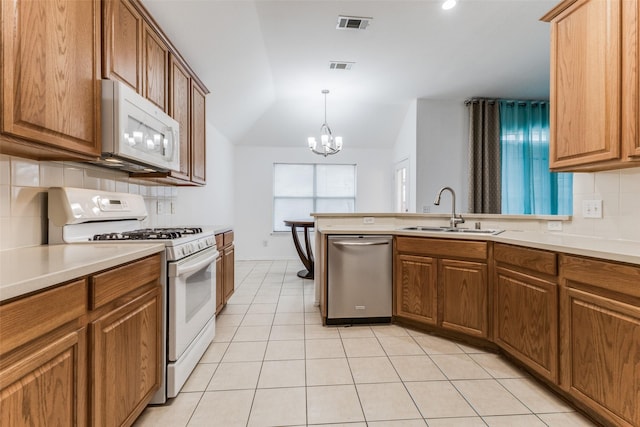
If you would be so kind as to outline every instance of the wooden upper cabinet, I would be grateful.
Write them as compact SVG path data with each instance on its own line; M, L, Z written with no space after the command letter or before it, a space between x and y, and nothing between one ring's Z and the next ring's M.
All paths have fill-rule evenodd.
M179 124L180 128L180 171L172 171L172 175L185 180L190 180L190 158L191 154L190 141L190 88L191 82L189 74L183 65L179 62L175 56L171 55L170 60L169 79L170 77L169 94L169 115L175 119Z
M129 0L111 0L103 2L103 32L104 44L103 77L114 80L118 80L127 84L140 94L142 90L142 42L143 18Z
M640 165L632 162L640 150L637 135L630 129L637 127L638 119L637 73L638 61L637 48L632 53L622 47L625 42L628 48L637 43L637 2L625 0L565 0L541 19L551 23L550 164L552 170L578 171L615 169ZM622 122L633 114L633 126ZM623 85L627 80L632 86ZM634 110L626 114L625 109Z
M623 71L623 146L628 156L634 160L640 160L640 42L640 8L637 1L625 0L623 4L623 32L622 37L624 54L622 59Z
M4 153L19 155L39 159L88 159L97 157L100 152L100 115L101 95L99 78L100 66L100 0L56 2L44 0L3 0L0 7L0 19L2 23L2 41L0 49L4 64L1 68L2 104L0 147Z
M143 65L144 69L143 78L143 96L152 102L166 112L168 107L168 84L169 80L168 75L169 48L166 44L149 25L145 23L143 27Z
M192 82L191 99L191 139L191 157L191 180L196 183L201 184L206 184L206 117L205 102L207 91L194 82Z

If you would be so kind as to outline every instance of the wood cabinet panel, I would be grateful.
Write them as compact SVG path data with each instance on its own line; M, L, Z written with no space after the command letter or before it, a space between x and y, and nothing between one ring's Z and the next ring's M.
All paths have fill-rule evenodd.
M141 15L132 4L130 0L110 0L103 2L103 35L104 39L103 72L103 77L113 80L118 80L128 85L140 94L142 90L142 43L143 19Z
M539 279L533 276L502 268L497 268L494 281L495 293L495 340L497 344L535 371L554 382L558 382L558 286L554 283Z
M190 179L191 153L190 110L190 76L186 70L174 55L170 55L170 62L169 110L168 114L179 123L180 129L180 171L172 171L172 176L188 181Z
M152 102L165 112L168 110L168 74L169 52L168 47L150 26L145 23L143 26L143 65L144 69L143 78L143 96Z
M622 49L623 54L622 61L623 71L622 78L623 96L622 127L623 148L627 156L636 160L640 160L640 8L637 1L623 1L622 5L623 11L622 16L623 20Z
M497 263L515 266L528 270L549 275L556 276L558 272L557 254L552 252L510 245L495 243L493 253L494 259Z
M446 239L429 238L397 237L396 242L398 252L446 258L465 258L482 260L486 260L487 256L487 243L475 241Z
M160 256L159 254L105 272L94 275L90 278L91 300L91 308L96 309L149 283L157 284L161 270L160 261Z
M224 261L223 273L224 277L223 284L223 288L225 303L233 295L235 287L234 283L235 277L235 257L234 246L232 245L225 248L224 251Z
M4 354L85 314L87 310L87 288L85 280L79 280L42 292L4 304L0 306L0 354Z
M637 401L640 394L640 308L636 305L625 304L617 301L567 287L563 294L562 385L570 394L593 408L613 425L628 426L640 426L640 406ZM568 281L567 285L572 287L576 285Z
M65 334L53 341L47 336L35 341L22 351L3 358L0 364L0 425L7 427L40 425L81 426L86 425L86 330L82 329Z
M156 287L151 291L103 316L92 323L90 329L93 346L91 369L93 381L91 387L91 424L97 426L119 426L123 424L130 425L143 410L147 403L159 386L161 375L162 306L160 288Z
M191 151L192 149L191 158L191 180L196 183L201 184L206 184L206 113L205 104L207 92L193 82L191 93Z
M444 259L439 261L438 276L438 286L439 292L438 297L441 312L440 319L440 325L445 328L461 332L473 336L487 338L489 329L488 314L488 292L487 265L482 263Z
M14 0L1 2L0 10L2 22L2 43L0 48L4 64L1 69L2 117L0 121L2 133L38 143L31 148L27 145L12 142L4 136L0 139L2 152L46 159L47 155L39 151L50 147L58 152L52 157L60 158L60 149L67 151L67 159L94 158L100 154L100 121L101 93L99 77L100 65L100 0L64 2Z
M395 281L396 303L394 315L405 318L433 325L437 324L437 260L433 258L400 254L395 257Z

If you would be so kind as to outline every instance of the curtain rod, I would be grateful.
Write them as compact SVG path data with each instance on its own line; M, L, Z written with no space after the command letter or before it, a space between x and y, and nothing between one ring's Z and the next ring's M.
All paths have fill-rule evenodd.
M518 103L518 105L526 105L527 103L536 104L549 103L549 100L520 100L504 99L482 98L470 98L466 100L465 99L464 104L467 105L474 103L478 103L482 101L486 101L490 105L494 105L496 102L505 101L509 104L513 104Z

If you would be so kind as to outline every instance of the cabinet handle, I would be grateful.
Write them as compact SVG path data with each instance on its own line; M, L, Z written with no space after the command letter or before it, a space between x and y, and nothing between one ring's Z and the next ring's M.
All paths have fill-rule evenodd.
M383 245L387 245L390 243L387 241L377 241L375 242L332 242L333 245L340 246L364 246Z

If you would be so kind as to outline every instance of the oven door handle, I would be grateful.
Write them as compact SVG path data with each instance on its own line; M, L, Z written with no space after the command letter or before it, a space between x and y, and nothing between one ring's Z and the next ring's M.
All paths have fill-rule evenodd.
M184 276L189 276L207 266L215 261L219 254L219 252L215 249L208 249L197 255L186 259L182 262L172 263L169 266L169 274L171 277Z

